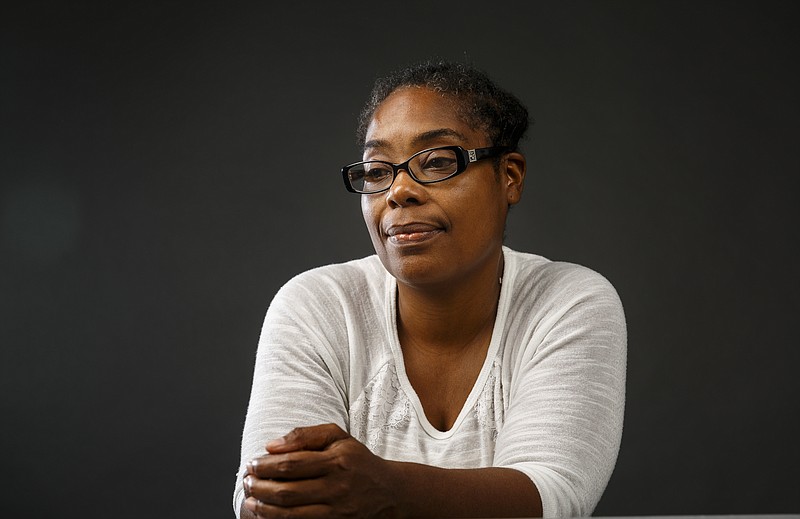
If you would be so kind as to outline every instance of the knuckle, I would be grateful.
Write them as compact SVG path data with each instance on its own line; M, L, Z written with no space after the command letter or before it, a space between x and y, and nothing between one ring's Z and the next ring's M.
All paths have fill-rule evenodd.
M290 458L286 458L276 463L275 468L276 472L283 475L291 474L295 469L297 465L296 461Z
M323 425L321 430L328 444L335 442L337 440L343 439L346 434L338 425L331 423Z
M340 441L332 444L330 450L335 456L337 460L344 458L354 458L359 454L358 446L351 441L344 440L346 441Z
M268 517L271 519L275 518L276 519L290 519L296 517L292 510L288 509L279 509L273 511Z
M331 486L331 492L337 499L341 499L345 497L350 495L350 487L346 482L342 481L338 481L336 484Z
M285 488L281 488L275 492L274 497L275 504L283 506L291 503L295 496L294 492L290 490Z
M286 440L295 440L303 436L303 431L304 433L305 428L299 427L291 430L285 437Z
M349 472L351 469L351 464L349 458L346 456L341 455L337 455L333 460L334 465L338 471L343 472Z

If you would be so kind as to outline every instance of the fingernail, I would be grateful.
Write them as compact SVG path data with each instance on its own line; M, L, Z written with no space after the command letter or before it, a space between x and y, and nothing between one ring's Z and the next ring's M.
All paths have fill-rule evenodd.
M257 464L257 459L256 461L255 459L250 461L247 465L247 471L250 473L255 473Z
M252 512L256 511L258 501L254 498L253 497L249 497L245 500L244 504L246 508Z
M266 446L267 448L268 449L283 446L286 442L285 438L280 438L278 439L272 440L268 442Z
M248 493L249 494L251 490L252 480L252 476L248 475L248 476L244 478L243 482L245 487L245 489Z

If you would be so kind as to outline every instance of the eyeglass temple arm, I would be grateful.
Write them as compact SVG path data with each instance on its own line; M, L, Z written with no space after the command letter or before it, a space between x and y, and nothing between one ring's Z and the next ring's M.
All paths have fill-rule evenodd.
M504 151L507 151L509 148L505 146L496 146L494 147L482 148L465 150L467 155L466 158L469 163L475 162L482 159L494 156Z

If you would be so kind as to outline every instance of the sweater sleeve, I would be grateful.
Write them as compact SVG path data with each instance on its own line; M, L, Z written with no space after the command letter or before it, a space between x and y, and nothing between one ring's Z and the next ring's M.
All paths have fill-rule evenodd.
M243 432L240 463L233 498L233 505L237 518L244 498L242 481L247 461L266 454L265 444L270 440L283 436L295 427L329 423L335 423L347 431L347 414L345 374L347 367L336 347L346 333L341 305L335 303L336 294L326 290L319 278L312 273L305 273L286 284L276 295L267 312L257 349L251 393Z
M511 340L520 349L513 357L512 378L509 382L509 403L502 429L498 434L494 465L514 468L528 474L540 492L545 517L589 516L598 502L613 471L621 439L624 408L626 364L626 328L622 306L615 290L602 276L582 267L552 263L550 279L522 285L520 297L515 301L532 301L530 308L519 308L513 318L517 320L520 336Z

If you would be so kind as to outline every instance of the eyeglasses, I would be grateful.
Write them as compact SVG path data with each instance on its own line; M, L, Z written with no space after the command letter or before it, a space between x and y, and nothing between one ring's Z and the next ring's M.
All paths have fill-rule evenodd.
M362 161L345 166L341 169L346 189L351 192L362 194L372 194L389 190L400 170L405 170L417 183L426 184L440 182L451 178L465 171L469 164L487 158L494 157L508 151L508 147L499 146L466 150L459 146L444 146L421 151L413 155L405 162L398 164L382 161Z

